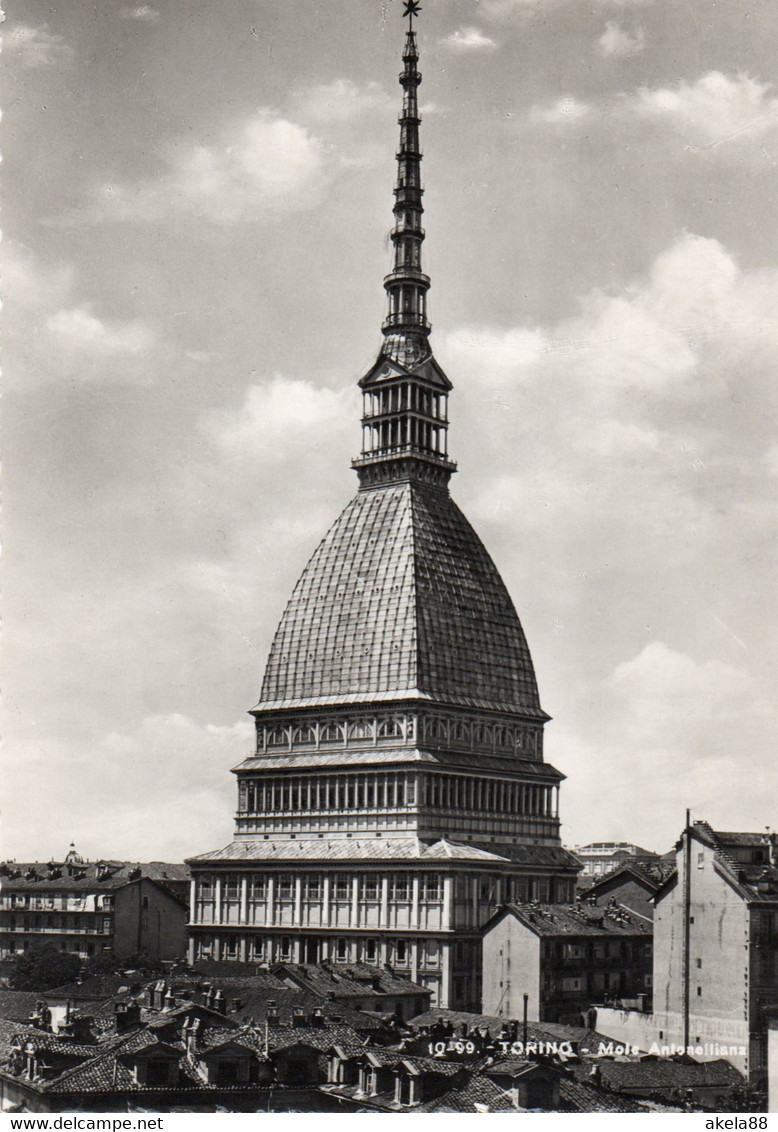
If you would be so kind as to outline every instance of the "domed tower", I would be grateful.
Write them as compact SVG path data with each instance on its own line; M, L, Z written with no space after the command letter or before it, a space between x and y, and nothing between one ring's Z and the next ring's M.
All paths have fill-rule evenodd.
M400 83L403 91L392 238L394 266L383 282L389 299L379 357L359 383L363 393L363 452L354 462L360 489L319 545L298 581L276 631L256 708L256 750L237 767L239 801L235 839L227 848L193 858L191 957L266 962L389 964L430 988L438 1006L480 1010L480 927L501 902L516 900L572 901L578 864L560 845L558 810L560 773L543 760L543 713L526 638L509 594L485 547L449 495L448 484L456 466L447 454L448 398L452 385L430 350L426 299L431 280L422 271L423 216L417 92L421 79L413 20L418 0L410 0Z

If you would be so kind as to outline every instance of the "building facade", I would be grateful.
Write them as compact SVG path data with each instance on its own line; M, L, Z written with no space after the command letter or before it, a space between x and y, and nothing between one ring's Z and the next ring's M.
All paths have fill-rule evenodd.
M590 905L618 907L632 914L643 917L647 921L653 921L654 913L653 899L664 881L674 871L669 862L661 861L653 865L642 865L627 863L592 881L590 876L588 887L580 888L582 877L578 882L581 901Z
M677 867L654 897L654 1013L598 1011L598 1028L617 1039L626 1040L648 1050L654 1044L691 1048L700 1060L726 1059L758 1086L766 1076L769 1009L778 1004L778 847L776 834L716 831L705 821L696 821L687 828L676 846Z
M388 306L379 358L363 378L363 452L354 462L360 489L318 547L295 587L273 641L255 717L256 749L239 766L236 836L227 848L192 858L191 958L268 962L389 964L430 989L439 1005L478 1006L480 997L480 927L496 907L508 900L570 901L579 862L560 845L558 799L562 775L543 759L543 728L549 718L541 708L532 661L521 624L502 580L481 541L449 496L448 482L455 468L447 447L449 381L431 352L426 305L429 277L421 270L422 200L417 92L420 79L415 31L408 29L403 56L400 139L392 237L395 265L385 280Z
M45 943L87 959L108 952L121 958L144 955L150 959L175 959L186 953L187 904L181 893L188 889L188 869L181 864L106 861L86 862L72 847L63 862L0 865L0 957L19 955Z
M574 853L583 866L581 877L601 877L623 864L633 862L647 865L659 860L659 854L630 843L622 842L596 842L581 846L575 846Z
M652 980L652 938L650 922L618 909L603 909L571 905L510 905L496 913L484 928L483 955L483 1012L512 1019L522 1017L524 993L527 997L528 1017L544 1022L579 1022L592 1003L610 999L636 999L650 997Z

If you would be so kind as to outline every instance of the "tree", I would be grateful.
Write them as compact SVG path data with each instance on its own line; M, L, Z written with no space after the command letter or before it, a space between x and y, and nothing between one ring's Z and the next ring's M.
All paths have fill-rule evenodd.
M12 989L28 991L45 991L73 981L78 977L83 963L78 955L59 950L50 945L43 944L35 946L17 959L14 970L10 979Z

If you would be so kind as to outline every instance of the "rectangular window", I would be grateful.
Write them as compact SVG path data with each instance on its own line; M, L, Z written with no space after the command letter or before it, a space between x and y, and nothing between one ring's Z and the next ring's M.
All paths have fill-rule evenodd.
M240 879L236 876L232 875L228 875L224 877L223 886L223 899L227 900L236 901L239 899L240 891Z
M349 954L348 941L344 938L338 938L335 943L335 960L338 962L347 962L349 958Z
M279 899L286 900L292 899L294 895L294 879L291 875L283 874L279 877L277 888Z
M367 939L364 943L364 961L368 964L375 964L378 960L378 942L374 939Z
M313 875L303 880L305 899L318 901L321 897L321 878L317 875Z
M361 885L361 899L374 901L378 899L379 895L379 880L377 876L368 875L362 878Z
M400 874L392 877L390 883L390 889L389 893L391 901L407 901L409 898L410 887L408 877L404 875Z
M249 890L249 896L252 901L262 901L266 899L267 891L267 878L263 876L251 878Z
M395 941L394 949L395 961L397 965L407 965L409 961L409 948L406 940L400 939Z
M420 885L420 898L425 901L440 901L442 898L442 882L439 874L422 875Z
M351 885L350 878L345 876L335 876L333 886L333 898L341 901L350 900L351 896Z
M237 938L231 936L226 941L226 953L228 958L235 959L238 951L238 943Z
M264 937L258 936L254 936L252 944L253 955L256 960L263 960L265 957L265 942Z
M428 967L438 967L440 960L440 949L437 940L427 940L424 953L424 961Z
M290 937L286 936L279 938L278 947L279 959L282 961L290 961L292 954L292 941Z

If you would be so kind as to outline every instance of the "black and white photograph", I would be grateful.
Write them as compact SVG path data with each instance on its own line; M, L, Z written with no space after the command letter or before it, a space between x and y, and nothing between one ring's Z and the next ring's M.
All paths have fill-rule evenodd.
M0 1111L8 1114L129 1113L127 1127L182 1130L198 1114L364 1114L531 1114L657 1116L736 1114L732 1128L763 1128L778 1109L778 223L778 7L773 0L224 0L11 0L2 25L3 663L0 859Z

